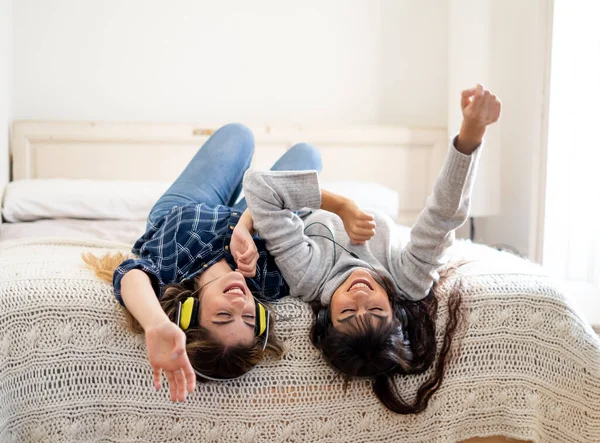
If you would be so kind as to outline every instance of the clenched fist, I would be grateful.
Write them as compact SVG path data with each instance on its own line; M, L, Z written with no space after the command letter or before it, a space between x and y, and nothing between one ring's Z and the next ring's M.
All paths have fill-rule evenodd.
M476 87L463 91L461 95L461 106L463 117L463 121L456 146L459 151L465 154L469 155L478 147L481 142L487 126L497 121L499 118L501 110L501 102L496 96L479 84Z

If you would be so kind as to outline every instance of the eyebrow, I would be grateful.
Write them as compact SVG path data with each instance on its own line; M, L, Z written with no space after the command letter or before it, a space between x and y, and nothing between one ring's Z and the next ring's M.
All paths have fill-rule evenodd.
M384 319L388 318L388 315L381 315L371 312L367 313L367 314L378 318L383 320ZM336 320L340 323L343 323L351 319L356 317L357 314L353 314L340 320Z
M235 321L234 319L230 319L232 320L222 321L212 321L212 323L219 326L223 326L231 323ZM250 324L245 322L243 322L245 325L251 328L255 328L255 325Z

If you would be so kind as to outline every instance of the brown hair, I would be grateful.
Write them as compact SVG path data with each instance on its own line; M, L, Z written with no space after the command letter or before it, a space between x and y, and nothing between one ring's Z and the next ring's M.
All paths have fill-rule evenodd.
M200 326L189 328L186 332L186 350L193 368L205 375L215 378L233 378L244 374L254 367L266 356L277 358L281 357L283 353L282 345L275 335L273 330L275 321L271 316L267 346L263 351L263 345L260 338L256 338L250 346L239 345L226 347L212 337L207 329ZM160 301L161 306L171 321L176 321L178 303L186 300L197 288L196 278L184 282L166 285L163 289ZM82 254L83 261L93 269L97 277L112 284L114 271L121 263L129 257L121 253L107 254L101 257L97 257L90 253ZM144 332L140 324L127 309L123 307L128 328L132 333L140 334ZM208 380L197 375L197 381L205 382Z
M425 410L431 397L440 387L444 377L445 365L451 356L450 351L454 335L464 316L462 310L461 281L456 279L447 297L448 316L441 349L431 375L419 388L413 402L409 403L403 397L393 379L394 375L423 373L431 367L435 360L437 348L436 333L436 322L438 306L438 300L442 295L442 289L459 265L441 271L439 280L435 282L427 297L419 301L409 301L400 294L395 284L382 276L383 286L389 296L394 316L390 323L374 325L372 322L359 318L352 324L350 332L344 333L335 329L327 316L327 325L320 325L316 321L311 331L311 341L322 353L327 362L345 377L345 388L352 377L369 377L373 379L373 391L380 401L391 411L401 414L419 413ZM312 305L315 313L324 308L317 302ZM406 325L402 324L401 307L406 315Z

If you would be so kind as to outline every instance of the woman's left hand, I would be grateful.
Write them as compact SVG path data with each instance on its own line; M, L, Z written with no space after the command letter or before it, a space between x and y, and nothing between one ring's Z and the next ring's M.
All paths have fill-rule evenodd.
M243 276L251 278L256 275L256 266L259 256L254 240L248 229L242 223L238 223L233 231L230 243L230 251L233 256L238 268L237 269Z
M346 231L350 239L352 244L363 244L375 235L375 229L376 225L373 216L362 211L356 203L348 199L337 212L343 222Z

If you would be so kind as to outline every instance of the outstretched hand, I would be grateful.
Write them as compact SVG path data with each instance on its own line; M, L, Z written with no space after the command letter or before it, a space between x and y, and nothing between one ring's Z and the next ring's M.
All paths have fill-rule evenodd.
M338 214L342 220L346 231L350 239L352 244L363 244L375 235L375 229L376 225L373 216L364 212L360 208L355 202L348 200L338 212Z
M171 401L185 401L187 394L195 389L196 377L186 352L186 335L174 322L167 321L145 329L145 334L148 357L153 370L154 387L158 391L161 387L161 374L164 369L169 386Z
M238 223L233 231L230 243L230 251L237 265L237 269L244 277L253 278L256 274L256 266L259 256L254 240L247 227L242 224L244 223Z

